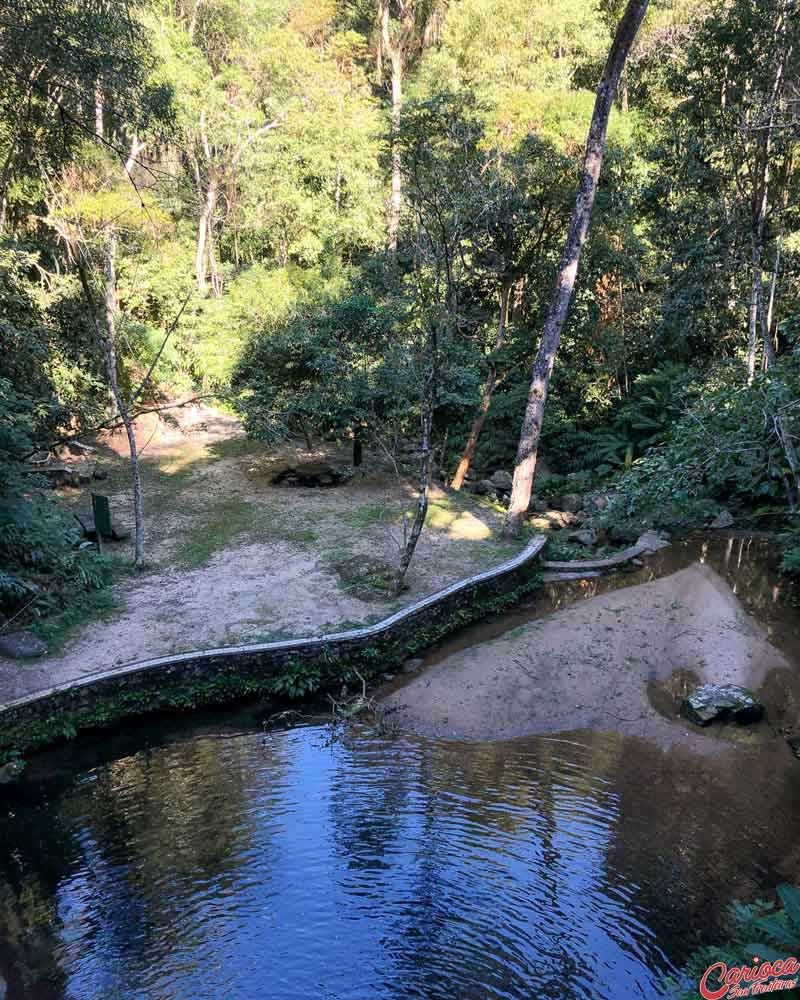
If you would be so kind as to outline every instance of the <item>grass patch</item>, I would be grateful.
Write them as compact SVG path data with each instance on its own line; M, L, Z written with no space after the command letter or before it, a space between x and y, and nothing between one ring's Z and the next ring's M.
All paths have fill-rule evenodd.
M216 552L228 546L236 536L254 527L259 516L259 510L239 497L229 497L214 504L205 520L193 526L189 533L179 558L184 567L195 570L205 565Z
M399 520L400 512L395 508L385 503L379 501L365 504L352 511L346 512L341 515L342 521L353 529L364 529L377 524L390 524Z
M259 454L267 454L269 450L267 445L260 441L250 439L242 436L227 438L222 438L207 445L207 449L210 455L215 459L239 458Z
M47 646L49 655L60 653L74 629L85 626L94 621L107 621L122 611L124 603L110 585L101 589L80 594L73 599L63 611L36 622L31 627L31 631L38 635Z

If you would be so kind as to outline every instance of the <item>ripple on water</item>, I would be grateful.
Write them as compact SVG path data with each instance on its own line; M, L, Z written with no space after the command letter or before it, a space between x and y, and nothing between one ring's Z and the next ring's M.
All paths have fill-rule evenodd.
M308 725L285 731L241 733L227 740L199 737L122 755L82 770L78 764L22 786L9 816L0 822L4 851L2 882L7 941L0 949L0 969L20 998L180 1000L331 997L341 1000L456 1000L663 996L665 976L687 942L687 921L722 904L726 864L742 872L742 851L727 859L693 847L690 834L710 821L704 805L695 816L678 791L688 763L633 741L593 734L499 744L457 744L355 732L333 743L325 726ZM12 933L11 912L19 925L36 918L36 949L22 948ZM643 787L640 770L659 767L671 775ZM686 812L686 826L662 823L664 812L679 807ZM707 897L692 897L689 887L712 872ZM696 768L716 768L716 782L732 780L720 763L703 759ZM669 894L669 883L677 879L685 894Z

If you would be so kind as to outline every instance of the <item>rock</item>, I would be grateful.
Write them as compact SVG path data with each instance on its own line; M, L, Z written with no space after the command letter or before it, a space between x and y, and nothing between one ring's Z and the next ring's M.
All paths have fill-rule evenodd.
M716 720L722 721L730 719L741 724L756 722L763 717L763 706L751 692L741 686L726 684L705 684L696 688L682 703L681 714L697 725L705 726Z
M712 529L725 529L731 527L734 522L734 518L727 509L722 509L711 523L709 527Z
M537 498L534 498L529 505L529 510L538 513L545 513L548 509L548 504L546 500Z
M286 467L275 474L272 479L273 485L279 485L327 488L341 484L351 478L351 474L347 471L335 468L327 463L319 462L308 462Z
M556 530L577 525L581 521L573 514L557 510L548 510L540 514L533 516L530 520L530 525L534 530L546 532L552 530Z
M16 659L40 657L47 652L47 647L38 637L31 633L23 630L18 630L0 634L0 655Z
M93 479L100 481L108 479L108 473L105 469L95 468L93 475Z
M592 510L597 511L603 511L608 507L609 501L609 497L604 494L594 496L590 497L586 506Z
M651 528L651 523L642 518L622 521L612 524L608 529L608 534L609 538L613 543L629 545L634 543L640 538L642 534L648 532Z
M669 546L669 538L663 533L655 531L646 531L639 536L636 540L635 545L641 548L643 552L652 553Z
M494 484L487 478L476 483L473 489L473 492L478 495L489 495L495 492Z
M490 479L492 486L497 489L504 491L511 491L513 483L513 478L511 474L504 470L498 470L493 473Z
M402 666L402 673L406 674L415 672L423 666L424 662L423 658L413 658L405 661Z
M598 536L594 530L588 528L571 532L568 536L568 540L577 542L587 547L592 547L597 544Z
M19 779L24 771L25 767L25 760L14 759L0 767L0 785L5 784L9 784ZM2 992L0 992L0 998L2 998Z
M559 506L561 510L570 513L576 513L582 510L583 506L583 499L581 495L573 493L566 493L560 499Z

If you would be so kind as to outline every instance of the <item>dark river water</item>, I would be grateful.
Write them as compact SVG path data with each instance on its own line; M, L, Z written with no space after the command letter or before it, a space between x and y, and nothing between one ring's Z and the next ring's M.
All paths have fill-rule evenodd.
M800 884L800 765L779 739L761 747L727 746L720 753L665 752L642 741L586 731L496 744L444 742L378 732L365 724L336 732L322 717L292 728L263 729L256 708L132 724L123 733L48 751L31 760L24 782L0 789L0 971L8 1000L314 1000L506 1000L666 997L666 980L694 946L715 937L730 899L769 896L783 879ZM775 596L776 581L764 562L746 588L779 643L788 649L797 633L796 613Z

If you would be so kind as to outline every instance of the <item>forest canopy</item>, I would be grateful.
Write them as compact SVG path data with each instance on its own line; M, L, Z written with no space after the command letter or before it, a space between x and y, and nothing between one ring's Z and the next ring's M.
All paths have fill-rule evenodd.
M92 588L104 580L104 563L76 548L76 530L29 475L26 463L38 448L146 405L206 395L237 411L251 435L273 441L294 433L350 438L386 447L427 432L440 480L458 490L489 470L514 467L525 400L579 181L595 93L624 5L618 0L69 0L0 0L0 602L7 613L25 604L33 571ZM612 516L678 527L701 523L724 507L737 509L754 525L792 533L800 485L797 457L800 309L797 142L800 137L800 25L789 0L652 1L616 88L594 212L555 366L542 433L542 453L553 472L610 490Z

